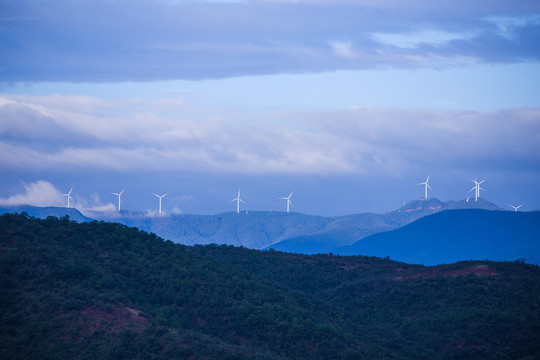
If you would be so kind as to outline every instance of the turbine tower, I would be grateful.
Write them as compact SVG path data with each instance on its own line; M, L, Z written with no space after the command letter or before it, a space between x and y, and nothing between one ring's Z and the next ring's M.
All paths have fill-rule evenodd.
M288 197L280 197L277 199L282 199L287 201L287 210L286 210L288 214L290 211L290 206L292 206L292 202L290 200L291 196L293 195L294 191L292 191Z
M73 189L73 186L72 186L69 192L65 194L63 194L63 196L67 196L67 208L70 208L70 199L73 200L72 196L71 198L71 193Z
M424 199L428 200L428 188L431 189L431 188L428 183L430 176L429 174L425 182L416 184L419 185L425 185L425 194Z
M120 193L112 193L110 194L117 195L118 197L118 211L122 210L121 209L121 196L124 191L125 191L125 187Z
M162 211L162 198L166 196L168 193L165 194L160 196L155 193L153 193L155 196L159 198L159 212L161 215Z
M476 176L474 180L470 180L476 185L468 192L475 190L475 202L480 196L480 190L485 190L479 186L481 185L479 184L483 184L482 183L487 180L485 179L479 182L477 181Z
M522 204L518 206L514 206L510 204L508 204L509 206L513 208L516 213L518 209L524 205L525 204Z
M236 201L237 203L237 213L239 213L240 206L240 202L244 203L245 205L245 203L240 197L240 189L239 187L238 194L237 198L236 198L232 200L231 201L231 202Z

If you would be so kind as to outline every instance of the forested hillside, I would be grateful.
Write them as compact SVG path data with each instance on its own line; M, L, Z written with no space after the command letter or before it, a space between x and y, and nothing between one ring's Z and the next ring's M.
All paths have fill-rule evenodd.
M77 223L66 218L35 219L24 215L7 214L0 217L0 265L2 273L0 289L0 359L215 359L479 359L540 359L540 270L537 266L516 262L467 262L435 267L412 265L371 257L310 256L215 245L188 247L163 240L155 235L114 223L95 222Z

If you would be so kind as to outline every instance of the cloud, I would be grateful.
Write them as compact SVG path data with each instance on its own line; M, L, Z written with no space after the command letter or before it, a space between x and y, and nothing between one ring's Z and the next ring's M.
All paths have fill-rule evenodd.
M416 166L445 167L460 169L483 166L520 168L522 172L540 168L540 109L532 108L491 111L451 111L420 109L381 109L356 107L341 110L240 113L233 110L187 107L180 101L175 107L177 118L153 113L147 107L140 113L125 110L133 100L118 101L110 109L115 115L104 114L99 107L76 112L70 102L79 100L66 97L54 106L40 97L34 102L27 96L24 103L9 98L25 111L19 111L20 122L28 125L23 127L14 122L5 122L0 138L0 166L6 169L35 169L52 170L62 168L86 170L105 169L120 171L186 171L215 174L342 174L365 173L375 170L399 175ZM80 142L58 141L58 133L73 132L73 137L85 140ZM12 102L5 100L0 108L0 118L11 111ZM40 126L40 140L33 139L34 123ZM50 127L42 126L45 117ZM29 110L41 108L38 113Z
M384 67L407 67L414 68L468 65L472 62L505 63L538 62L540 58L537 44L539 6L537 1L512 2L496 0L479 2L461 1L439 1L428 4L424 1L224 1L148 1L119 6L109 1L81 1L55 0L44 7L33 1L1 2L0 9L11 26L5 26L0 44L0 78L6 82L29 81L88 81L93 82L146 81L165 79L207 79L262 74L333 71L343 69L368 69Z
M7 198L0 198L0 206L15 206L20 205L43 206L58 206L63 207L67 206L66 200L66 196L55 187L50 181L44 180L36 180L38 181L27 183L23 183L24 191L21 193L13 195ZM94 194L90 200L76 194L76 188L72 195L73 199L70 205L78 210L85 215L90 217L95 216L101 216L105 214L110 217L118 214L116 206L109 202L105 204L101 203L98 195Z
M39 180L31 183L23 183L24 189L24 193L11 196L7 198L0 198L0 205L22 205L45 206L61 206L65 205L65 198L62 193L57 190L50 182L43 180Z
M351 44L347 43L333 42L335 43L331 43L331 45L337 55L346 58L353 58L355 57L355 53L353 49L352 48Z
M335 150L329 149L321 151L317 142L321 140L320 135L312 134L308 131L289 136L283 136L283 130L275 127L269 122L254 121L250 116L224 111L218 113L210 111L203 120L190 120L162 118L150 113L138 114L125 114L111 118L98 112L80 113L71 111L70 97L65 97L65 110L45 108L44 112L54 115L47 117L50 127L41 127L39 142L31 138L34 131L32 123L41 123L44 115L30 111L38 105L20 102L16 105L29 112L19 111L20 122L29 124L21 129L16 122L6 122L0 142L3 155L0 160L4 166L42 168L62 166L74 166L128 170L186 168L197 171L214 172L273 173L296 171L309 173L328 170L346 171L350 165L340 160ZM58 133L75 132L64 141L58 141ZM0 115L12 110L6 105L0 107ZM69 138L85 139L78 142L67 140ZM205 108L197 110L204 115ZM126 104L119 104L119 110L123 108ZM18 154L15 158L7 154ZM231 120L235 118L246 120Z

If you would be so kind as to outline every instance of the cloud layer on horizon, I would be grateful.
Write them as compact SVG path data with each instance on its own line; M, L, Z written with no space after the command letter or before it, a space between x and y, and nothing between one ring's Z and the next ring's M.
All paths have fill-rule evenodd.
M184 171L221 174L332 174L382 172L397 176L417 167L457 169L461 170L487 168L538 174L540 167L540 108L530 108L495 111L449 111L422 109L389 109L359 108L319 111L301 111L237 112L231 109L199 108L187 105L181 99L163 100L128 99L124 100L104 100L86 96L45 96L5 95L0 98L0 166L6 170L78 168L87 170L104 169L119 171Z
M482 63L490 64L536 62L540 61L540 3L536 1L440 1L429 3L422 1L246 1L135 1L120 4L108 1L0 1L0 78L5 82L33 81L104 82L127 81L152 81L166 79L202 79L264 74L322 72L348 69L399 68L443 68Z
M0 197L0 206L13 206L28 205L41 207L42 206L59 206L63 207L67 206L66 202L67 200L66 195L59 191L50 181L44 180L38 180L27 183L22 183L23 188L21 192L4 198ZM102 204L98 196L95 194L88 199L73 194L76 200L71 200L70 206L76 208L87 216L99 214L101 215L106 214L109 216L118 216L117 208L112 203Z
M32 205L35 206L64 206L63 194L55 188L53 184L48 181L39 180L31 183L23 183L24 192L10 196L6 198L0 198L0 206Z

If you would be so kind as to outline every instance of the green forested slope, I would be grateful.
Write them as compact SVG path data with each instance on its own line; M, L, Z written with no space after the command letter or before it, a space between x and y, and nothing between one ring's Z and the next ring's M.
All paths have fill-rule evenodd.
M536 266L519 263L466 262L440 267L413 266L377 258L293 255L270 251L262 252L229 246L208 246L186 247L122 225L102 222L76 223L66 218L33 219L22 215L5 214L0 219L0 359L132 359L213 358L236 359L363 359L511 358L531 359L540 357L540 272Z

